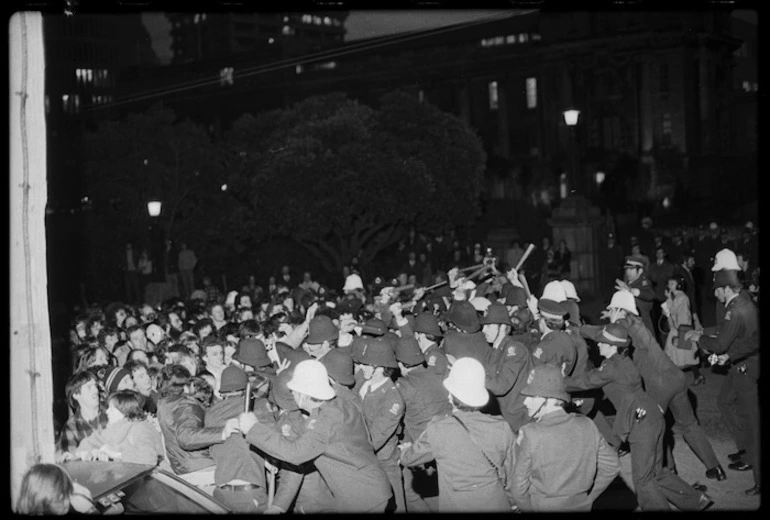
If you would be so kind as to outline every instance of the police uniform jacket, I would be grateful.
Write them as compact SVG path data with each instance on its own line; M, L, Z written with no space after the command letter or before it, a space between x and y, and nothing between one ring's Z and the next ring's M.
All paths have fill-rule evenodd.
M215 427L205 428L204 423L205 409L196 399L185 395L163 397L158 404L158 420L165 443L166 453L173 471L177 474L184 474L212 466L215 462L210 454L209 447L214 444L222 443L222 427Z
M569 375L573 373L578 355L575 345L569 334L564 331L548 331L542 338L539 343L536 344L532 353L534 366L544 365L550 363L562 368L563 375Z
M443 378L427 368L418 365L406 375L398 379L396 386L403 399L405 412L403 420L404 424L404 442L412 442L419 437L433 418L444 416L452 413L452 407L448 399L448 393L442 383Z
M334 497L335 512L364 512L378 508L389 500L392 495L391 486L372 448L361 413L344 400L333 398L310 413L303 431L295 438L284 437L277 428L258 423L253 426L246 436L248 442L278 459L297 466L312 460Z
M639 314L642 318L644 323L649 329L651 331L655 331L650 315L655 297L655 291L651 282L645 274L643 274L634 281L628 284L630 290L639 289L640 292L638 296L635 296L635 301Z
M451 355L458 359L462 357L471 357L483 364L485 354L489 347L483 334L481 331L474 333L468 333L457 331L451 331L446 334L442 343L441 347L446 355Z
M642 387L642 380L638 370L631 360L627 357L617 354L605 360L599 368L589 370L581 374L565 377L565 386L567 391L584 390L595 388L602 388L604 393L616 409L616 416L613 426L613 431L621 440L625 440L630 432L635 422L635 412L637 408L643 408L649 416L655 414L662 417L662 412L653 399L645 393Z
M502 416L508 423L514 432L518 432L521 426L530 420L524 402L524 397L519 393L526 384L527 377L533 366L532 356L527 348L508 335L501 342L497 348L490 348L484 365L486 374L486 386L489 391L496 396Z
M449 370L448 359L447 361L446 355L438 343L434 343L423 352L423 354L428 364L429 370L443 377L447 375ZM412 327L407 320L406 324L399 326L399 330L401 333L401 337L414 337L414 332Z
M362 400L361 408L370 436L372 445L379 460L398 459L397 438L397 432L404 416L404 400L392 380L388 379L379 387L374 390L368 389Z
M521 511L590 511L593 502L609 485L620 471L620 464L616 451L610 448L592 420L582 415L567 413L562 408L542 416L539 420L522 426L516 441L516 457L513 488L516 503Z
M747 291L741 290L725 307L724 323L716 330L708 328L700 340L700 345L703 349L716 354L727 354L733 366L745 371L749 375L755 379L759 378L760 359L759 361L758 314L757 308Z
M665 410L668 406L673 396L688 386L687 377L671 360L665 352L659 345L652 334L639 317L630 314L616 323L625 328L634 345L633 362L642 378L646 392L650 396ZM599 331L601 326L583 326L580 332L591 338L592 331Z
M232 434L221 444L213 445L210 449L210 453L216 464L214 479L215 485L220 486L234 479L240 479L266 488L264 459L250 449L249 445L240 434ZM227 420L238 417L244 410L244 397L233 396L219 401L206 410L204 421L205 426L211 428L218 428L220 432Z
M562 302L568 310L568 322L575 325L575 326L579 326L583 324L582 318L581 318L579 306L576 300L568 299Z
M439 485L439 511L443 513L464 511L475 512L509 512L514 502L512 483L515 437L509 425L501 418L474 412L454 411L474 436L478 445L473 442L466 431L452 415L432 420L418 439L409 447L402 452L400 459L403 466L415 466L436 460ZM479 445L499 469L502 479L482 453Z
M294 512L305 514L334 512L334 498L312 461L296 467L279 460L275 486L275 493L273 504L288 512L294 503ZM306 417L300 410L280 410L277 415L276 426L284 437L296 440L305 429Z
M530 351L530 352L534 351L536 346L539 342L542 334L537 330L529 327L525 330L515 331L511 334L512 339L525 345Z

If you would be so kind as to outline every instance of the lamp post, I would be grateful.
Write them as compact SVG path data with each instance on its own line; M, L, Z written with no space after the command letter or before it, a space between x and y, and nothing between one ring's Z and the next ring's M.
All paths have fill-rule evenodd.
M580 111L576 109L568 109L563 112L564 121L570 129L571 151L571 166L570 193L577 193L579 188L580 176L578 170L577 143L576 142L576 126L579 120Z
M150 249L151 257L153 260L153 279L158 277L163 248L159 244L158 232L156 224L157 220L161 213L162 209L162 201L161 201L154 198L147 202L147 210L150 217L150 224L149 228L150 232Z

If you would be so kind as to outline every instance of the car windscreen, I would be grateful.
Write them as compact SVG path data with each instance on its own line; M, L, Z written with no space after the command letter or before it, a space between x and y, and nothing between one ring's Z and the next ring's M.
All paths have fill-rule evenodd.
M180 514L227 513L219 505L207 496L190 487L180 483L171 478L159 473L155 473L145 476L121 489L123 496L120 500L125 514L142 514L167 513Z

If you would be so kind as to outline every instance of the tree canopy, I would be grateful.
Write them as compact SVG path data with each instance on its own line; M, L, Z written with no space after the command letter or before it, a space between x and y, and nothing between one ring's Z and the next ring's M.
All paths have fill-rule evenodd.
M383 96L376 109L347 98L344 94L332 94L310 98L287 109L240 117L226 137L228 164L228 192L234 199L232 222L238 222L241 231L254 240L280 236L291 237L313 254L327 271L336 272L355 255L363 266L400 238L399 232L405 225L415 225L426 232L439 231L449 225L465 224L478 213L477 200L486 158L480 140L463 121L407 94L397 92Z

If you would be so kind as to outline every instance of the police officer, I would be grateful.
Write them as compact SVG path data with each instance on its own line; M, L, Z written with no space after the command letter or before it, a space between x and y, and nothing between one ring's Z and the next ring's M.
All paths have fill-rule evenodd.
M636 300L636 306L644 323L654 335L655 331L650 315L655 297L655 292L652 284L646 275L647 263L646 259L638 255L626 256L624 268L624 281L616 280L616 290L626 289L632 293Z
M403 442L412 442L419 438L429 422L435 417L441 417L451 413L452 409L442 383L443 377L428 367L425 357L414 337L406 335L400 338L396 352L396 356L402 376L396 382L396 387L403 398L405 411L403 420L404 426ZM406 508L408 513L437 512L437 479L435 463L402 468Z
M532 369L528 375L527 384L521 391L528 414L534 420L521 428L516 440L516 461L514 467L514 495L520 511L590 511L593 503L617 476L621 467L616 451L611 449L592 421L584 416L565 412L564 405L571 400L564 387L563 377L559 368L554 365L541 365Z
M360 361L363 381L352 390L361 398L361 408L375 453L392 486L395 497L395 511L399 513L405 512L404 492L400 469L398 463L397 435L404 416L404 402L394 382L399 374L397 360L392 346L379 336L367 339Z
M334 389L330 386L327 372L322 363L316 360L306 360L296 365L291 379L287 384L300 408L308 413L305 429L295 438L285 437L275 428L259 423L254 413L240 414L240 428L249 443L272 456L295 465L300 465L313 460L318 470L334 496L336 512L383 512L392 496L391 486L372 448L361 413L344 401L335 399Z
M481 320L482 332L491 349L485 363L485 369L487 373L487 388L496 397L501 413L514 432L518 432L522 425L529 421L524 404L524 397L519 394L526 383L526 377L533 365L531 354L524 344L516 341L509 335L512 328L512 323L504 305L498 302L490 304Z
M633 483L639 505L642 510L669 510L669 501L681 510L702 510L714 504L706 494L693 488L676 475L663 467L663 436L664 426L663 409L642 389L642 380L638 370L630 358L630 341L626 331L620 324L609 324L602 328L594 338L598 345L600 353L606 359L598 369L592 369L564 380L567 391L601 388L617 410L613 431L619 441L627 440L630 448Z
M608 307L609 314L605 314L611 322L622 326L632 340L635 347L633 361L641 376L647 392L658 404L665 411L670 409L676 426L681 432L687 443L707 468L706 477L720 481L726 479L725 473L719 462L708 438L702 427L698 422L688 396L688 385L686 376L668 357L639 317L634 298L628 291L623 290L615 293ZM585 325L580 332L587 337L594 337L602 327ZM670 469L675 469L671 445L667 444L665 464Z
M552 291L547 285L544 289L543 296L537 301L537 307L539 314L538 324L542 335L540 340L534 347L532 354L535 366L550 363L560 366L564 375L572 374L577 361L577 351L575 345L570 337L565 331L565 317L568 311L561 302L565 299L563 289L558 281L552 281Z
M515 437L508 423L500 417L485 415L479 411L488 401L489 395L485 387L485 375L483 366L477 360L470 358L459 358L455 362L443 384L449 393L454 412L442 418L434 418L415 442L402 444L400 460L404 466L414 466L436 460L439 483L439 511L443 513L462 512L510 512L515 504L511 486L514 457Z
M755 486L746 491L747 495L760 495L760 454L758 387L760 361L759 357L758 316L757 309L750 297L742 288L735 272L723 270L715 273L713 285L716 298L725 305L724 321L721 327L702 331L689 331L688 335L698 340L701 348L711 353L709 360L711 364L729 365L729 371L718 398L718 405L738 447L738 453L729 456L735 461L727 466L731 469L741 471L753 469ZM745 450L745 456L740 453Z
M416 339L430 371L438 375L443 379L448 373L449 369L447 358L443 350L439 345L444 335L437 318L433 313L425 311L415 315L413 326L403 317L401 303L395 303L389 307L398 325L402 338L411 336Z

